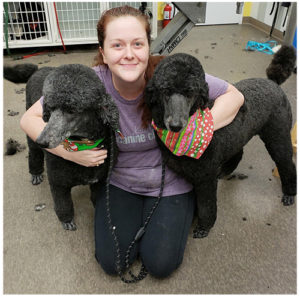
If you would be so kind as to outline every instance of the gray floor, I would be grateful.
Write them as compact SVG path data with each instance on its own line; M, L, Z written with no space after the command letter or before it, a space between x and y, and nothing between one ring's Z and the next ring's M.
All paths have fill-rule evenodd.
M47 181L36 187L31 185L27 167L28 149L12 156L4 156L4 246L4 293L9 294L179 294L296 294L296 205L285 207L281 204L281 189L279 179L272 176L273 163L260 140L256 136L245 148L244 157L236 171L249 177L243 180L236 179L220 181L218 191L218 220L207 238L196 240L189 236L183 263L179 269L169 278L161 280L149 276L140 283L133 285L123 284L118 277L110 277L104 273L94 258L93 217L93 208L88 198L90 189L83 186L77 187L72 190L78 228L76 232L64 231L56 218ZM187 37L174 51L190 53L200 59L206 72L232 82L251 77L265 77L265 70L271 59L269 55L257 52L246 52L244 49L248 40L265 41L269 38L266 34L246 25L227 25L200 27L194 28ZM27 144L25 136L19 127L19 120L25 109L25 93L21 93L25 85L16 85L4 80L4 142L11 137L23 144ZM95 51L72 50L67 56L58 52L55 56L41 55L24 60L14 61L7 56L3 59L6 64L36 63L40 66L57 66L62 64L77 63L91 65ZM296 116L296 75L294 75L282 86L291 101L295 122ZM38 213L34 209L34 205L45 202L46 208ZM8 109L21 113L15 116L8 116Z

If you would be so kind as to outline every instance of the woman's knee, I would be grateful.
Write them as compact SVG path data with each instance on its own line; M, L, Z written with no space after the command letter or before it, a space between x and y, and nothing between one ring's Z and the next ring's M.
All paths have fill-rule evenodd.
M163 260L160 256L160 258L153 259L151 256L150 259L143 258L143 262L150 275L157 278L165 278L169 276L179 267L182 262L182 260L181 259L179 263L176 259L169 257L165 257Z
M109 275L118 275L116 267L115 262L110 260L109 257L102 257L96 253L95 252L95 257L97 261L100 265L101 267L104 271L106 273Z
M125 269L126 265L125 261L125 257L126 256L121 253L119 258L121 259L120 262L119 267L117 267L116 256L115 258L115 253L108 253L104 255L96 251L95 253L95 257L97 261L105 272L109 275L118 275L119 271L123 272L127 269ZM135 260L137 256L137 249L135 249L131 254L129 258L129 265L132 265Z

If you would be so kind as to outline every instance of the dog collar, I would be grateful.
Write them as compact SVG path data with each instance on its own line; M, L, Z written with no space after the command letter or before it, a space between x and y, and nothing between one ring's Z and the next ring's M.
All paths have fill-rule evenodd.
M94 141L84 138L81 140L76 140L68 138L67 138L60 144L63 144L65 150L73 152L74 151L78 151L89 150L97 147L103 142L104 138L99 139L95 141ZM116 133L118 133L123 140L124 137L120 130L117 130Z
M207 108L203 111L199 109L189 118L188 123L184 130L180 132L172 132L166 129L158 128L152 119L152 125L158 136L161 140L172 153L177 156L183 156L183 155L194 158L199 159L204 152L208 146L212 138L213 134L213 119L210 110Z
M66 138L62 143L64 147L67 151L80 151L87 150L95 148L102 142L103 142L104 138L94 141L86 139L78 140L73 140L69 138Z

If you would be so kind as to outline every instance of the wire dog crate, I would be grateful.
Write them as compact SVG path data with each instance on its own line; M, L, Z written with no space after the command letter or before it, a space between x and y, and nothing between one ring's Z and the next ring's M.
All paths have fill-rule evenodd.
M18 45L24 45L33 46L38 42L41 46L43 45L51 40L51 37L49 33L50 26L49 19L49 15L45 3L41 2L10 2L6 3L3 3L4 7L4 14L3 18L4 22L3 27L4 25L3 32L4 34L3 39L4 42L6 37L8 40L9 47L18 47Z
M102 12L108 9L126 4L138 8L141 6L141 2L48 2L4 2L3 21L3 44L6 49L6 40L9 48L35 47L42 46L56 46L61 44L61 39L59 34L58 25L60 29L64 44L88 44L97 43L97 37L96 26ZM147 2L147 9L154 16L151 20L152 34L152 38L155 38L157 34L157 3Z

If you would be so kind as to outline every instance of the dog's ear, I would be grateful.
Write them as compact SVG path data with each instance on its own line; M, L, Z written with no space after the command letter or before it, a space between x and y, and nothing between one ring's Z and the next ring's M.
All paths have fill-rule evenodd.
M153 105L155 99L154 92L155 94L154 82L153 84L153 79L150 79L147 84L144 93L144 100L146 104L149 108L150 110Z
M151 113L151 115L154 121L157 126L161 127L164 125L163 121L164 111L164 106L163 101L162 92L159 91L152 78L147 84L144 94L144 100Z
M209 98L209 92L208 85L204 80L204 82L199 88L199 95L198 93L197 101L198 107L202 110L206 108L208 104Z
M192 83L190 83L189 88L194 94L196 100L190 111L192 115L198 109L204 110L208 105L209 99L209 91L208 84L206 83L204 75L203 76L200 75L196 77L196 76L191 79Z
M100 111L100 116L103 121L104 124L106 124L110 125L113 130L116 131L120 131L119 120L119 113L118 109L110 95L104 95L102 94L101 98L101 102L99 102L98 107L99 113Z
M45 101L44 99L43 106L43 118L44 122L48 122L50 118L51 114L51 111L48 105Z

